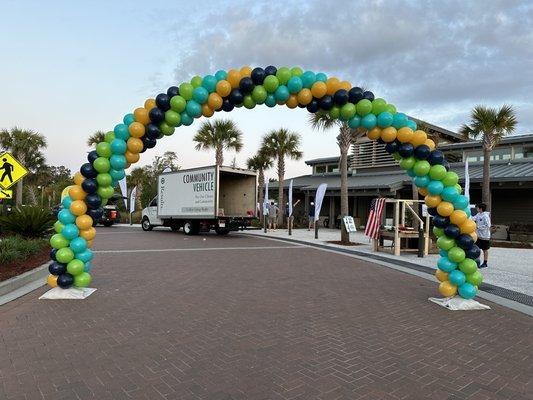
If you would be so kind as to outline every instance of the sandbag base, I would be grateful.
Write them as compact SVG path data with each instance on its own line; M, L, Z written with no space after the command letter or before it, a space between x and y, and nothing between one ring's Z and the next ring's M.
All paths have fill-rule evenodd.
M428 298L429 301L439 305L453 311L481 310L486 310L491 308L486 305L482 304L475 300L471 299L465 299L459 296L453 296L455 297L439 298L434 298L432 297Z
M66 299L71 299L75 300L84 299L91 295L91 294L97 290L96 288L82 288L72 287L67 289L63 289L59 287L55 287L44 293L39 299L47 299L51 300Z

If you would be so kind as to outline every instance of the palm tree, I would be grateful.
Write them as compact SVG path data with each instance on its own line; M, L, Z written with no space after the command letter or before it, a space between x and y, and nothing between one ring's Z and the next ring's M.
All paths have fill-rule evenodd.
M47 145L46 140L44 136L32 130L25 130L15 127L10 130L4 129L0 131L0 149L8 151L17 159L29 170L34 173L45 167L45 159L42 151ZM22 179L17 182L16 191L16 205L22 204L23 184Z
M284 210L284 193L283 188L284 184L285 164L285 157L295 160L301 159L303 155L299 148L301 139L299 134L295 132L291 132L283 127L277 130L272 130L263 137L260 152L269 157L276 158L277 160L278 184L278 203L280 210ZM283 213L280 211L278 218L280 225L283 223Z
M98 130L90 136L89 137L86 142L88 147L92 147L96 145L101 142L104 142L105 140L105 133L102 131Z
M258 202L260 205L260 220L263 221L263 216L264 188L265 182L264 171L272 167L273 163L272 158L268 156L260 151L258 151L257 154L252 157L247 159L247 167L250 169L258 172Z
M517 122L515 111L512 106L504 104L500 109L492 108L481 105L475 106L471 114L471 120L470 125L463 124L459 132L467 139L471 138L474 139L481 136L483 151L483 172L482 195L482 201L487 205L487 209L490 210L491 206L490 179L490 156L492 151L499 143L504 136L512 133L515 129Z
M204 122L200 127L193 139L196 143L195 150L206 150L215 149L216 157L216 165L221 166L223 163L223 149L230 150L240 151L243 145L242 142L242 132L239 130L234 122L228 119L221 120L217 120L212 123L209 121Z
M347 182L348 170L348 152L352 143L363 131L355 130L349 127L347 123L333 118L327 113L318 112L320 113L310 114L309 121L314 130L327 130L336 126L339 126L339 133L336 139L340 152L340 161L339 165L341 185L340 191L341 209L341 215L344 216L348 215L349 211L348 198L348 186ZM345 229L341 229L341 242L345 244L349 243L349 234Z

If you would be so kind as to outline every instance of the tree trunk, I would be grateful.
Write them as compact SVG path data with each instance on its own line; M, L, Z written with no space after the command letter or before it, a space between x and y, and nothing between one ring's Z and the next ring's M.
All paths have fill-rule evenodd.
M490 180L490 161L491 149L484 147L483 152L484 156L483 171L482 196L482 201L487 205L487 211L491 211L491 203Z
M285 208L284 201L284 193L283 189L284 183L284 174L285 170L284 155L278 155L278 206L279 210L278 219L278 223L281 227L283 223L284 212Z
M340 179L341 183L340 196L341 194L340 203L340 208L341 218L348 215L349 211L348 198L348 190L347 177L348 173L347 162L347 155L349 148L349 142L347 147L344 142L344 144L340 146L340 166L339 164L340 172ZM345 228L343 223L341 221L341 242L345 244L349 243L349 234Z
M413 180L412 185L412 199L415 200L419 200L419 196L418 189ZM419 221L415 218L413 218L413 227L414 227L417 232L418 230L420 225ZM416 214L418 215L419 203L414 203L413 207L412 207Z
M258 174L258 193L259 213L260 223L263 224L263 213L264 193L264 186L265 184L264 173L263 169L259 169Z
M223 162L223 147L221 146L217 146L216 149L216 165L221 166L222 166Z
M18 206L22 205L23 187L23 179L21 179L17 182L16 187L16 206Z

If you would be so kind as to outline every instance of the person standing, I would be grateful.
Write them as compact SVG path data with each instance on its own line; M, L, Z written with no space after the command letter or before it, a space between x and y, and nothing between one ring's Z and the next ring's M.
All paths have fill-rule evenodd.
M477 246L483 251L483 262L479 268L484 268L488 267L488 252L490 248L491 228L491 221L489 212L486 211L487 207L485 203L480 203L476 205L477 214L472 217L477 226L476 232L478 239L476 242Z
M279 209L276 204L272 200L268 207L268 215L269 229L274 230L278 229L277 228L277 221Z

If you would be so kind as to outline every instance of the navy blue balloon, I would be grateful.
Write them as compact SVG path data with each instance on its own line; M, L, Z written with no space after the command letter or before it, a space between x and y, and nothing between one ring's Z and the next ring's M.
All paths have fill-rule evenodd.
M229 99L232 104L237 105L242 104L244 100L244 96L240 89L236 89L238 88L234 89L230 92Z
M414 146L410 143L403 143L399 146L398 151L398 152L402 157L406 158L412 156L414 152Z
M168 111L170 108L170 96L165 93L161 93L157 95L155 100L156 102L157 107L163 111Z
M50 258L52 261L56 261L56 255L57 249L52 249L50 252Z
M87 212L87 213L93 220L93 225L94 225L100 220L102 216L104 211L103 208L98 208L96 209L89 209Z
M459 227L453 224L451 224L445 227L444 230L445 235L451 238L456 238L461 235Z
M99 156L95 149L93 150L88 153L87 158L88 162L92 164Z
M446 228L450 223L450 221L448 217L444 217L439 215L437 215L433 217L433 224L437 227L442 228Z
M363 93L363 99L368 99L366 100L373 101L375 98L374 93L370 91L366 91L364 92Z
M175 96L179 95L179 88L176 86L172 86L168 88L167 93L167 94L170 98L170 99Z
M426 145L419 145L419 146L415 148L414 153L415 158L420 159L418 160L423 160L427 159L431 152L431 149Z
M102 201L100 196L95 193L91 193L93 194L88 194L85 199L85 203L86 203L89 209L98 209L101 205Z
M165 117L165 114L163 110L157 107L153 107L149 112L149 115L150 119L153 123L158 124L164 121Z
M142 140L143 144L143 150L146 149L150 149L155 147L157 142L157 140L155 139L149 138L145 136L143 136L141 140Z
M161 133L161 132L159 128L156 124L152 123L151 123L146 126L145 135L147 137L151 139L157 139Z
M95 177L99 174L98 173L93 167L91 163L84 163L80 168L80 173L86 178L97 178Z
M83 189L86 193L91 194L96 192L98 188L98 184L97 184L96 180L92 179L85 179L82 183L82 185L81 185Z
M475 244L469 249L465 250L465 253L467 258L476 259L480 257L481 252L480 248L476 245Z
M335 104L340 106L344 105L348 102L349 98L348 91L347 91L343 89L340 89L336 91L334 95L334 100Z
M466 234L462 234L456 238L456 244L460 247L466 250L470 249L472 248L474 244L474 240L471 236Z
M250 77L245 77L240 80L239 87L242 93L246 95L252 92L255 86L254 83Z
M327 111L332 109L331 108L335 105L334 104L332 96L328 95L324 95L320 100L320 108Z
M256 68L254 68L251 73L251 78L254 84L259 85L261 85L263 82L266 75L264 70L262 68L258 67Z
M276 75L277 71L277 68L274 66L267 66L264 71L266 76L271 75Z
M399 143L396 141L392 141L394 142L387 143L385 146L385 150L390 154L392 154L398 151L399 147Z
M306 106L307 110L311 113L316 113L318 110L319 112L319 101L318 101L315 99L314 99Z
M234 105L233 104L228 98L224 98L223 101L222 110L226 112L229 112L233 110L234 109Z
M58 286L62 288L68 288L73 285L74 281L74 279L72 275L68 273L64 273L60 275L59 274L57 281Z
M356 103L363 99L363 93L364 93L362 89L358 87L354 87L350 89L348 93L349 95L349 101L354 104L358 104Z
M65 273L66 271L66 265L58 262L54 262L50 264L48 269L49 269L50 274L56 275L60 275Z
M444 160L444 154L439 150L433 150L430 154L427 160L431 165L442 165L442 164Z
M436 207L428 207L427 210L428 214L432 216L434 216L438 215L438 212Z

